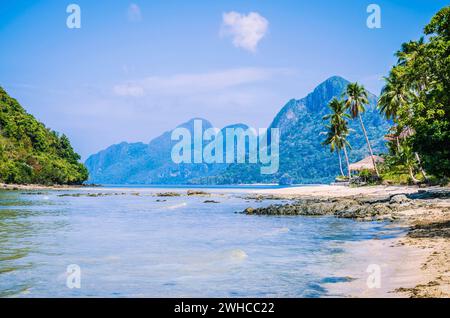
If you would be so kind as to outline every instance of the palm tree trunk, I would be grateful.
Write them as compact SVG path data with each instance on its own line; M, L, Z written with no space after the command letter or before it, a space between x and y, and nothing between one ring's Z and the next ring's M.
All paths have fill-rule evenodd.
M347 153L345 143L343 147L343 148L346 161L347 164L348 174L349 179L351 179L351 173L349 161Z
M368 138L366 130L364 125L363 122L361 114L359 114L359 118L362 129L368 146L370 155L373 163L376 174L379 178L379 174L378 170L373 153L372 148L370 144L370 142Z
M409 160L407 160L407 164L409 171L409 173L410 177L414 184L417 184L418 182L419 181L415 178L414 173L412 167L412 166L413 165L409 164Z
M427 179L428 181L428 178L422 166L420 158L417 152L415 152L415 156L418 163L419 171L420 169L421 173L426 181Z
M345 176L344 171L343 173L342 163L340 151L338 148L337 150L339 161L340 171L342 176Z

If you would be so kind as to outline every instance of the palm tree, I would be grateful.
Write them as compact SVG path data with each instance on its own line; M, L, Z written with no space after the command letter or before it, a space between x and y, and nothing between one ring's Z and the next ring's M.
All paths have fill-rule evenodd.
M327 135L326 140L322 142L322 145L329 145L331 153L335 152L336 151L338 155L339 161L339 166L341 174L341 176L345 176L342 165L341 153L341 151L339 147L339 138L335 133L335 128L330 125L325 125L328 130L328 131L323 133Z
M378 101L377 106L380 111L384 115L386 119L391 120L391 119L396 123L398 119L399 115L399 110L409 101L410 95L407 91L404 86L399 79L400 78L393 73L391 73L389 77L384 77L386 84L381 91L381 95ZM397 153L401 153L399 136L401 132L400 126L396 125L390 130L394 131L393 137L395 137L397 149Z
M391 119L397 124L396 129L397 133L395 135L397 146L397 152L401 153L400 139L405 139L414 133L409 127L399 127L398 122L402 113L411 120L412 114L411 109L408 109L408 105L412 103L414 99L414 95L410 90L406 88L400 77L396 73L391 72L390 76L384 78L386 84L383 88L378 103L378 107L380 111L388 120ZM426 173L422 167L420 158L417 152L414 152L415 159L421 172L425 180L428 180ZM412 162L414 159L407 159L407 164L412 180L416 182L412 170Z
M368 138L367 132L364 125L361 114L365 112L365 105L369 104L367 92L363 86L356 83L350 83L347 87L345 94L344 92L345 100L345 107L350 110L350 113L353 119L354 118L358 117L366 140L371 158L374 166L375 172L379 178L379 172L375 160L370 142Z
M391 119L396 121L399 111L412 99L412 95L410 91L406 89L404 85L396 75L391 75L393 76L385 77L384 79L386 83L382 90L381 95L378 101L378 107L381 113L385 115L386 119Z
M330 125L326 126L328 130L326 140L322 143L325 145L330 145L331 152L337 151L339 159L340 170L342 175L344 174L342 167L342 163L340 151L343 149L346 161L348 172L349 179L351 177L351 173L349 167L349 162L346 147L351 147L347 140L347 138L349 131L346 118L350 118L350 116L345 113L346 108L343 102L335 98L329 104L332 113L323 117L324 120L330 120Z

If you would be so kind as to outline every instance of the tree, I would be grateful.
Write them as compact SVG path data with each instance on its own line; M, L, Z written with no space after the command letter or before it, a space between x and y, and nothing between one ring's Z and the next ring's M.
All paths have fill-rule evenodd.
M411 117L413 113L410 105L413 105L415 97L411 90L405 86L405 83L398 71L394 69L389 76L384 78L386 83L382 90L377 106L382 114L389 120L389 119L393 120L395 125L394 130L394 135L396 146L392 148L396 150L396 155L401 159L402 159L407 168L411 179L415 183L419 182L414 175L414 166L417 165L426 180L427 176L420 164L420 158L418 154L413 152L410 145L408 143L408 137L413 134L413 130L407 126L405 127L399 119L406 117Z
M379 102L380 109L388 117L394 118L399 134L407 129L414 132L400 141L404 144L411 156L426 177L422 164L427 172L439 177L450 177L450 171L450 57L450 5L442 9L433 17L431 21L424 29L424 34L427 38L422 37L418 40L404 43L396 54L398 61L391 69L385 88Z
M329 108L331 109L332 113L323 117L324 120L329 120L330 124L326 126L328 130L326 139L323 143L323 145L330 145L331 152L335 151L338 153L340 170L342 175L344 176L342 165L341 155L340 153L343 149L345 157L347 166L348 173L348 177L351 178L351 172L349 166L349 162L346 147L351 147L347 140L347 138L349 131L346 118L350 118L350 115L346 114L345 111L346 109L343 101L338 100L337 98L333 98L329 104Z
M369 152L377 175L379 178L379 172L375 160L372 149L362 118L361 114L365 112L365 105L369 104L367 92L363 86L356 83L349 83L344 94L345 98L345 107L349 110L352 117L354 119L358 117L368 146Z
M392 119L396 122L398 115L399 111L411 102L413 95L407 88L404 83L396 72L392 72L389 77L384 77L386 84L381 91L381 95L378 101L378 107L381 113L385 115L386 119Z

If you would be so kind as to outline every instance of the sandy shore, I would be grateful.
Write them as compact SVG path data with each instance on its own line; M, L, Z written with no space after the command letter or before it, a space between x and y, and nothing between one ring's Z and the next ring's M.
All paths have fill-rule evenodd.
M253 190L254 193L270 195L283 196L288 198L307 197L340 197L363 196L369 197L372 196L381 196L398 194L413 193L417 192L419 189L418 187L398 186L379 186L351 187L339 185L319 185L317 186L313 186L295 187L275 189L269 189Z

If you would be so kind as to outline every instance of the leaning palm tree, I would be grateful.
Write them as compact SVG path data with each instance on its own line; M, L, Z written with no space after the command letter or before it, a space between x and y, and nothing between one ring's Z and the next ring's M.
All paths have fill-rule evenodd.
M347 165L348 177L351 178L351 173L349 161L347 153L347 147L351 148L349 143L347 140L347 134L342 132L336 127L332 125L326 125L328 130L326 133L327 136L325 140L322 144L325 145L330 145L330 150L332 153L336 151L338 153L340 170L342 176L345 176L342 166L342 161L340 153L342 149L344 152L346 163Z
M323 133L327 135L326 139L322 143L322 145L329 145L331 153L336 152L337 152L339 160L339 169L340 167L341 176L345 176L343 169L342 164L341 152L339 144L339 137L336 135L335 130L331 125L327 125L326 127L328 131Z
M325 126L328 128L327 137L323 144L326 145L330 145L331 152L335 151L338 153L340 169L342 175L344 175L343 169L342 167L341 150L343 150L345 156L349 178L351 178L351 173L349 167L349 162L346 147L348 146L350 149L350 144L348 143L347 138L349 131L346 119L351 117L345 113L346 108L343 102L335 98L329 104L332 113L323 117L324 120L330 120L330 125Z
M347 109L349 109L351 115L354 119L358 117L368 146L369 151L374 167L376 173L379 178L379 172L375 160L372 149L362 118L361 114L365 112L365 105L369 104L367 92L363 86L356 83L349 83L344 94L345 98L345 105Z

